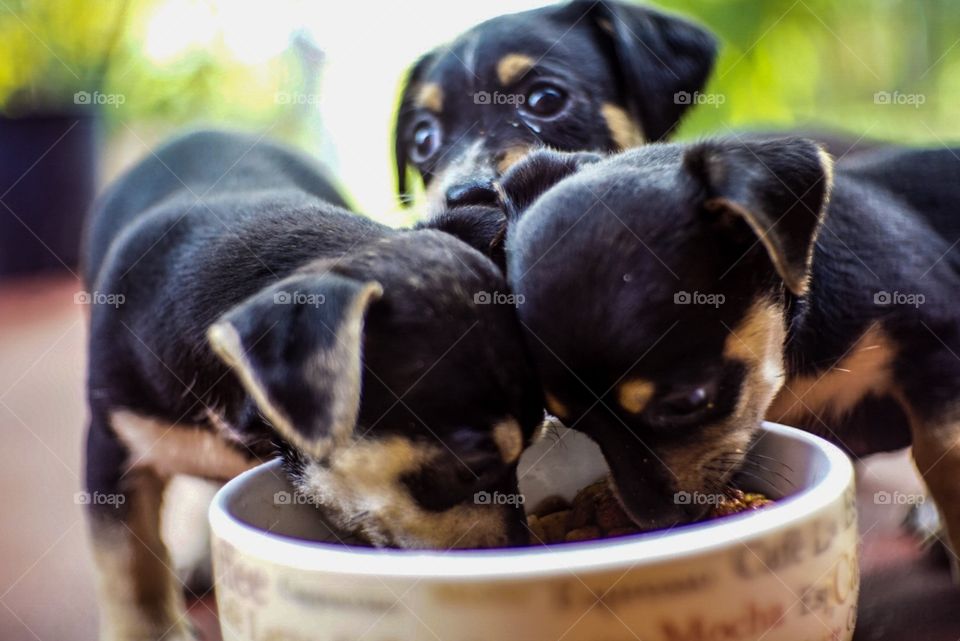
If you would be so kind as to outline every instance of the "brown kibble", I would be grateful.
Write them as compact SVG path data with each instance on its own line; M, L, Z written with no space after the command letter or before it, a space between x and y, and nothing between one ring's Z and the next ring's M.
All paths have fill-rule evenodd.
M564 510L570 509L570 503L560 495L552 495L542 500L532 512L535 515L541 516Z
M773 501L758 493L746 493L737 489L728 489L726 492L726 498L714 506L711 512L711 517L716 518L735 514L746 511L757 510L773 503Z
M629 528L634 527L633 521L629 518L612 492L609 491L597 497L596 512L596 523L602 530L607 531L623 528Z
M578 529L596 523L596 507L597 499L602 493L606 491L606 481L600 481L584 487L575 497L572 503L570 519L568 524L571 529Z
M565 539L566 542L588 541L602 538L602 532L597 526L587 526L576 529L573 529L567 532Z
M530 544L534 545L538 544L542 544L546 542L546 536L540 519L535 515L530 515L527 519L527 525L530 532Z
M560 497L550 497L541 502L536 511L528 517L528 526L531 531L531 544L548 544L583 541L632 535L643 532L629 518L620 505L613 491L605 479L582 488L570 505ZM745 492L730 488L724 491L725 498L712 508L709 518L717 518L745 511L756 510L774 503L761 494Z
M561 511L539 517L539 521L544 533L543 541L547 543L556 543L564 541L567 533L567 519L569 515L569 510L561 510Z

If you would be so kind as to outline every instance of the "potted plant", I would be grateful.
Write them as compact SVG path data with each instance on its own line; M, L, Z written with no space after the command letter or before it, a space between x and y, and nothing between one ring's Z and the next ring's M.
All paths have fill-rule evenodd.
M95 193L98 158L98 111L105 106L111 106L125 99L119 94L108 94L104 89L110 61L122 33L129 4L126 0L110 3L52 0L9 0L0 11L0 279L53 270L75 270L84 215Z

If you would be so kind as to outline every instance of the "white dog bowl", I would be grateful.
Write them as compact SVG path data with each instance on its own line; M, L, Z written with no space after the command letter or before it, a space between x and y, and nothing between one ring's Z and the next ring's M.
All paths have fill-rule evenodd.
M437 552L383 550L345 545L324 525L314 506L299 504L276 461L259 466L224 485L211 506L216 592L224 640L347 641L631 641L848 640L852 636L858 587L857 536L852 465L841 451L821 439L792 428L767 423L752 453L773 470L751 488L781 500L769 508L672 530L609 540L517 549ZM603 461L594 443L576 432L565 432L561 444L546 438L525 452L521 465L521 491L530 505L550 494L571 495L604 473Z

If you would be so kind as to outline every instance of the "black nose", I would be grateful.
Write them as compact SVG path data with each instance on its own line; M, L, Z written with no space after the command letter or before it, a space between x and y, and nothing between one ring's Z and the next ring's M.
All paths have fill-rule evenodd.
M482 179L457 184L448 188L445 194L446 202L448 207L454 207L468 205L496 205L498 201L498 196L492 180Z

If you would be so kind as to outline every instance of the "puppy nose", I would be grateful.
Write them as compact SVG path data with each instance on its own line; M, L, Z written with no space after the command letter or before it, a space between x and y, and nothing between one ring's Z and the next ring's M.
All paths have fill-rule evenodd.
M452 207L468 205L496 205L498 201L498 196L491 179L481 179L458 184L448 188L445 194L447 206Z

